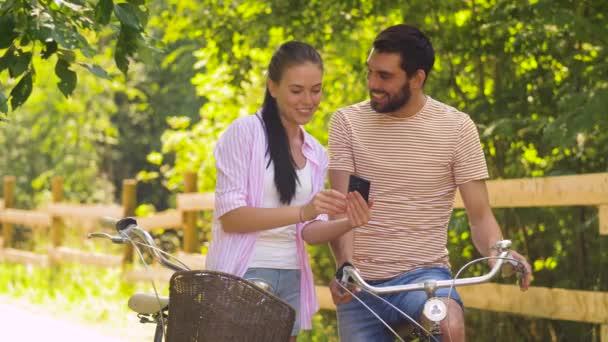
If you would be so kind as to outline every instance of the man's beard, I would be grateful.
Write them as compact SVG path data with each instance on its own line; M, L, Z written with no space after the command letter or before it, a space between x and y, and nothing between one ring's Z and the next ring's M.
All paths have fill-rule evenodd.
M382 91L385 95L387 99L387 103L383 105L373 101L372 92L370 90L370 102L371 106L376 112L381 113L389 113L397 111L408 103L411 97L411 91L409 85L409 81L408 80L404 86L401 89L399 93L395 95L392 95Z

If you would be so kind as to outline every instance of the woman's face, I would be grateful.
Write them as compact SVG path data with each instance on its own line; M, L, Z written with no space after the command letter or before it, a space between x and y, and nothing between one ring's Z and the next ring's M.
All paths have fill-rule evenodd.
M281 80L277 84L271 80L268 81L268 87L271 94L277 102L280 116L284 124L292 124L303 125L309 122L318 107L322 97L322 82L323 72L319 65L308 62L303 64L293 65L284 70Z

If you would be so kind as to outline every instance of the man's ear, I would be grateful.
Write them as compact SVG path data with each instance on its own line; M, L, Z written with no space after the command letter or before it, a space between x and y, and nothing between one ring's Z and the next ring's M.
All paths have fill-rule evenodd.
M422 89L424 85L427 76L424 70L420 69L419 69L414 73L414 77L412 77L410 81L413 89Z
M267 82L267 87L269 91L271 96L274 98L276 98L276 96L278 85L274 82L272 80L268 79Z

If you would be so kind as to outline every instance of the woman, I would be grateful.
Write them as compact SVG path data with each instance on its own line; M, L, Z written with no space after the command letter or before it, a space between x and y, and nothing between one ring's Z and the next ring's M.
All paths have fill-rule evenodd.
M217 174L213 236L207 259L207 268L247 278L260 278L269 282L277 295L296 309L296 320L292 334L294 342L300 328L311 329L311 317L318 309L312 274L304 242L315 244L327 242L368 221L371 215L369 206L358 193L343 194L333 190L323 190L328 158L322 145L300 127L311 120L321 100L323 68L322 60L317 51L308 44L293 41L282 44L269 63L267 87L263 107L257 114L235 120L221 136L215 150ZM327 221L327 215L346 214L344 219Z

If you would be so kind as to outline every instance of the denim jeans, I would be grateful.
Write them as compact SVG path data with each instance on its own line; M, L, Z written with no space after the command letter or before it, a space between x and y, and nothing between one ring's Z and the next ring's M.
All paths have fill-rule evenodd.
M249 268L243 278L247 279L252 278L262 279L272 286L273 294L288 303L296 312L295 320L291 335L295 336L299 333L300 327L299 321L300 295L300 270L296 269L254 268Z
M354 297L349 303L338 305L337 311L340 340L344 342L365 342L370 341L379 342L396 340L393 333L389 330L366 308ZM447 280L452 279L451 272L445 267L428 267L405 273L385 281L369 282L371 285L380 287L418 283L428 280ZM419 321L427 296L424 291L411 291L409 292L397 293L382 295L382 298L394 305L415 320ZM356 296L392 327L409 321L400 313L379 299L361 290ZM448 297L449 288L436 290L436 297ZM455 289L450 292L450 298L456 300L462 308L462 302Z

